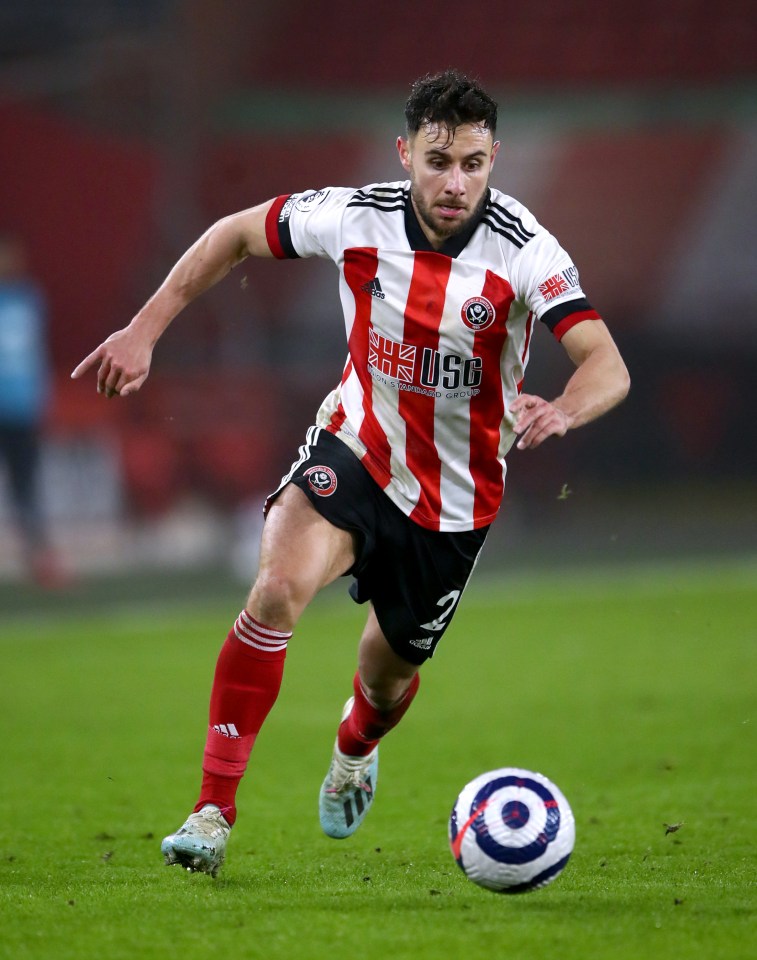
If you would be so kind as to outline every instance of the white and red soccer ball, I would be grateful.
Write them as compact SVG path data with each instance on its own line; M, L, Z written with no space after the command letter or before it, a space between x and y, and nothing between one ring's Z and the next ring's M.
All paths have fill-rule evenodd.
M541 774L518 768L507 767L485 773L468 783L459 794L449 819L449 841L455 860L470 880L483 887L502 893L519 893L533 890L551 883L565 867L574 847L575 821L569 804L557 786Z

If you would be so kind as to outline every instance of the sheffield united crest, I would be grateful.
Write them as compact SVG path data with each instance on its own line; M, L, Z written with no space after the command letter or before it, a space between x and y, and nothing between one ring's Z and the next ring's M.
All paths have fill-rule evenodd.
M310 487L316 495L323 497L327 497L334 493L337 487L337 478L335 472L329 467L324 465L320 465L309 468L304 475L307 479Z
M461 317L466 326L475 331L485 330L493 324L496 315L492 303L486 298L482 296L477 296L469 299L464 303L461 309Z

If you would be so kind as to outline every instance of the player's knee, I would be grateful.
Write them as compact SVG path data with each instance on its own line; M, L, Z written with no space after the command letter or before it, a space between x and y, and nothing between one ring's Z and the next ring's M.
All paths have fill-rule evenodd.
M390 677L382 676L368 677L368 682L361 677L361 684L366 697L373 707L382 712L390 712L401 703L407 694L408 690L413 683L413 677L396 676Z
M402 695L397 696L394 688L389 689L385 688L373 687L365 691L366 696L371 705L377 710L383 713L391 711L401 699Z
M262 623L274 629L292 630L310 599L307 591L296 579L284 572L266 571L259 574L253 586L247 605L248 612Z

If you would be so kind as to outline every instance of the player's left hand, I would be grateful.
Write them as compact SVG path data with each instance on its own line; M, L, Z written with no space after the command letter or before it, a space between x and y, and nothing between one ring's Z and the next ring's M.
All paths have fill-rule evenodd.
M564 436L570 426L569 416L554 404L534 395L521 394L509 408L515 416L514 432L520 436L517 445L518 449L534 449L550 436Z

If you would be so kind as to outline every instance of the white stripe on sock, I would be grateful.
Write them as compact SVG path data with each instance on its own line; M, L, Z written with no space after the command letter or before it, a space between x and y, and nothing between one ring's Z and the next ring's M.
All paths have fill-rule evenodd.
M244 610L237 619L234 626L234 633L240 641L256 649L271 652L277 652L285 649L293 633L289 632L274 631L259 624L252 618Z

